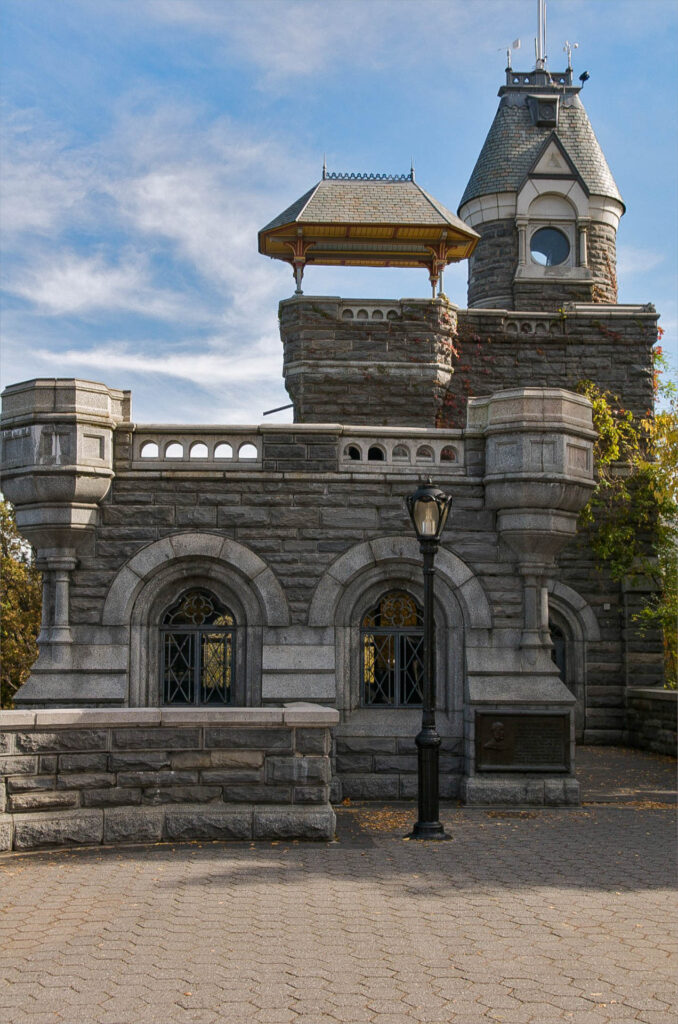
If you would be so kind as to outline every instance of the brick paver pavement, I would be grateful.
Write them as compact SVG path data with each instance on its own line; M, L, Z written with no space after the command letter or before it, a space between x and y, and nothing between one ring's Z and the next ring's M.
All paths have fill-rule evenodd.
M674 848L673 765L669 759L622 751L581 751L581 772L593 801L573 810L487 811L445 807L443 817L452 837L450 843L418 843L401 838L414 817L411 804L343 807L338 842L331 844L289 843L206 843L81 850L7 856L0 859L2 915L0 922L0 1021L4 1024L213 1024L320 1024L326 1022L386 1024L487 1022L601 1024L676 1024L676 922L673 877Z

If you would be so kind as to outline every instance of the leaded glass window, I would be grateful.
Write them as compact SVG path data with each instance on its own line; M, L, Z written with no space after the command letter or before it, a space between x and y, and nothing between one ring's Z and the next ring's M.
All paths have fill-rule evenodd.
M421 706L423 678L423 615L420 607L412 596L402 591L393 591L384 595L363 617L361 625L362 704L368 706L413 707Z
M160 628L163 703L175 705L228 705L234 702L236 625L233 613L208 590L193 588L183 593L164 615Z

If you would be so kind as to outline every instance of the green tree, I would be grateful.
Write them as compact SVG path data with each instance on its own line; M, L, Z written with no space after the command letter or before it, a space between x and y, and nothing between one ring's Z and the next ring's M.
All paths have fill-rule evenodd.
M0 499L0 708L12 708L15 693L27 678L31 667L38 653L36 641L40 626L41 608L41 578L32 560L30 548L18 533L11 504Z
M656 579L657 591L634 618L640 629L660 628L664 637L666 685L675 689L678 678L678 565L678 391L666 375L667 367L661 348L654 349L655 393L661 404L660 411L641 420L634 418L631 412L621 407L618 397L589 381L581 382L577 389L592 401L594 426L599 435L594 447L597 487L579 519L599 564L606 567L615 580L635 575L647 575Z

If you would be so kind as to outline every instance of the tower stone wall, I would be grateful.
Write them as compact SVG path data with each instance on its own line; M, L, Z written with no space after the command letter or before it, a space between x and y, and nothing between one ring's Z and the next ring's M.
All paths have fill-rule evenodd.
M284 376L287 389L294 404L294 422L306 422L424 426L433 426L438 418L451 377L455 354L456 308L445 299L345 300L339 298L299 296L280 303L279 319L284 352Z
M589 228L588 235L588 261L595 277L595 282L593 288L592 300L599 303L616 303L618 295L617 277L616 230L609 224L592 222Z
M469 263L468 298L469 307L479 306L498 309L513 309L513 283L518 257L518 237L514 219L503 219L485 223L478 227L481 238Z

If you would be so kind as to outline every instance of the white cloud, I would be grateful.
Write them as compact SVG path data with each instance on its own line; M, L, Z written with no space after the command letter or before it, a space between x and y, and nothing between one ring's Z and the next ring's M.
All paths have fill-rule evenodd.
M469 4L467 0L401 0L397 4L390 0L300 0L230 0L218 4L210 0L152 0L143 9L144 13L166 24L204 35L209 41L254 66L260 73L262 86L267 87L323 74L346 73L349 67L357 65L362 69L412 66L423 53L454 60L456 70L474 61L467 43L469 33L473 33L476 52L486 35L479 30L486 20L485 5ZM510 1L493 4L495 16L516 9Z
M3 236L7 245L10 238L24 232L32 232L47 235L72 220L74 212L86 196L91 185L93 172L91 161L85 154L68 148L68 139L53 126L42 121L31 111L13 111L4 118L0 170L2 174L2 190L0 194L0 213Z
M222 338L214 338L202 345L202 352L192 346L178 351L174 349L152 354L132 350L127 344L116 342L100 344L89 349L69 349L64 351L36 348L31 353L31 358L46 364L57 364L63 369L68 367L89 368L114 372L120 369L129 374L173 377L213 391L221 389L225 386L260 382L262 378L270 374L272 352L279 347L278 338L261 339L255 349L249 348L245 354L235 354L227 350L227 342Z
M165 103L133 112L127 103L110 134L85 146L73 147L50 126L34 125L32 142L30 126L12 131L5 161L6 192L3 223L6 251L6 290L33 304L39 314L61 315L116 310L187 323L214 322L215 316L251 337L275 317L276 296L290 288L291 273L257 254L256 230L295 197L285 179L306 181L312 173L307 158L290 159L285 146L225 117L203 124L199 110ZM85 229L91 240L76 249L62 231ZM177 290L167 288L165 269L170 264Z
M55 316L77 314L88 314L94 311L125 311L160 319L206 322L215 319L202 309L188 302L184 295L160 288L153 284L147 258L141 253L121 252L117 265L107 262L103 255L82 256L75 252L66 250L58 252L58 258L45 256L14 272L4 285L8 292L33 304L38 313Z
M661 264L666 258L664 253L640 247L631 247L622 245L617 247L617 261L618 275L630 275L649 272Z

